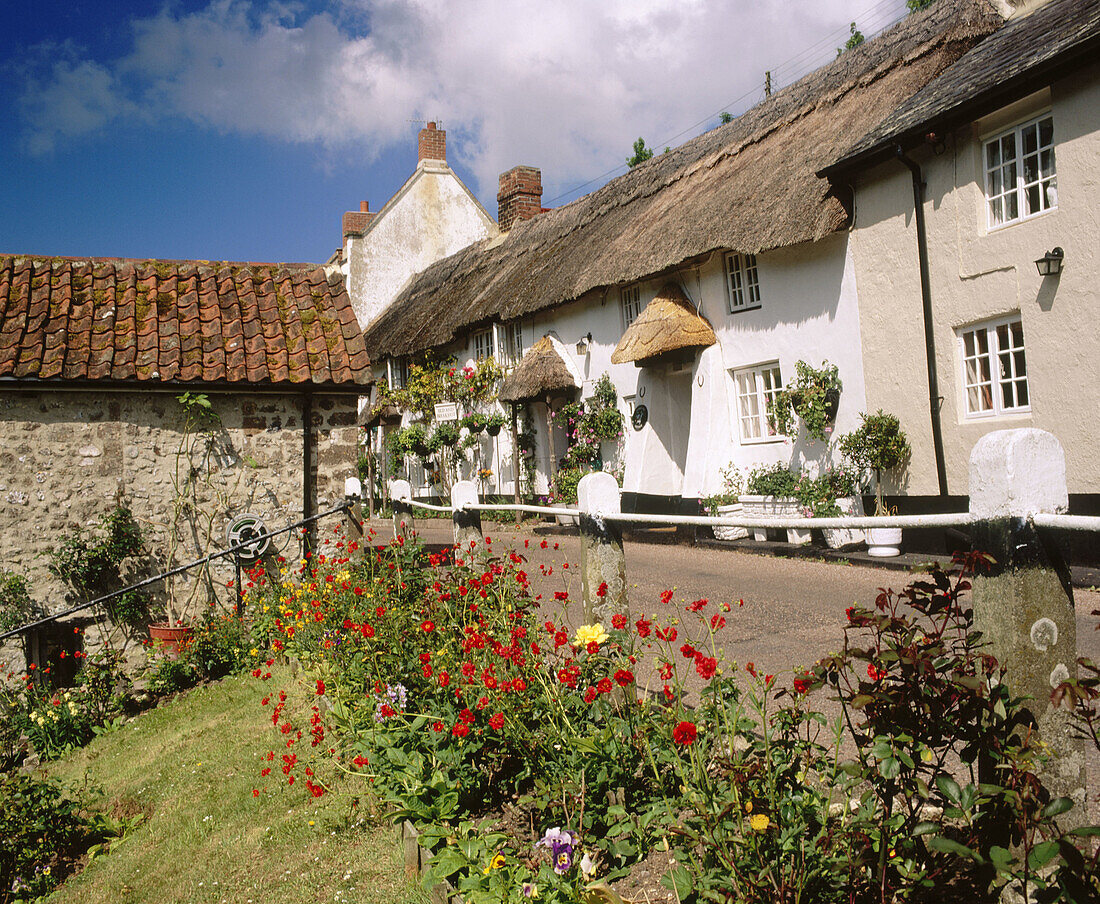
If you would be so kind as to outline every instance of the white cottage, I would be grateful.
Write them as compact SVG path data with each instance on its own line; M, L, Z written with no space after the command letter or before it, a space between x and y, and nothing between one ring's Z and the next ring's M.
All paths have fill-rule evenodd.
M631 424L625 433L624 508L647 510L696 510L699 498L720 489L720 470L732 462L744 471L758 464L822 462L834 454L831 445L775 436L766 417L768 398L794 376L796 361L836 363L844 385L835 427L841 433L855 426L866 399L855 279L849 242L850 208L817 171L1001 23L1001 16L984 0L956 4L942 3L918 13L761 103L735 120L654 158L564 208L542 211L537 171L527 166L501 176L502 236L483 239L419 272L365 331L370 357L396 366L431 349L466 359L491 354L510 360L547 335L568 369L578 375L576 392L583 400L601 375L609 372ZM657 322L674 309L680 312L641 345L628 340L635 320ZM553 468L545 428L538 439L539 491ZM515 468L503 466L494 491L512 493ZM545 424L540 403L535 403L532 423ZM513 458L504 438L503 462Z

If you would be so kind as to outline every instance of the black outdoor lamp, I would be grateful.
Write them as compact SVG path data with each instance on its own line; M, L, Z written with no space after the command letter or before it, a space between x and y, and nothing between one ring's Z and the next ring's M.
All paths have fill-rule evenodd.
M582 356L586 354L592 341L592 333L588 332L587 334L579 339L576 344L576 350L578 355Z
M1060 247L1056 247L1035 261L1039 275L1043 277L1050 276L1057 276L1061 273L1064 259L1064 250Z

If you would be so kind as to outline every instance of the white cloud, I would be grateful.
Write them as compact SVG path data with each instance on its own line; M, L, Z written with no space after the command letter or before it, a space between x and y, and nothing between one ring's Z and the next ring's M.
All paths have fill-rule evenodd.
M622 162L639 134L657 148L678 132L748 94L729 109L739 113L762 93L763 74L817 44L816 64L826 60L846 34L846 23L862 11L841 0L539 0L345 0L318 12L295 6L216 0L197 12L177 15L169 11L132 22L133 42L126 55L112 60L65 60L26 84L21 102L31 148L42 152L66 137L99 130L117 117L181 118L222 130L337 148L352 146L367 159L397 144L412 145L413 118L440 118L449 132L449 154L471 167L482 195L491 195L498 172L522 162L543 167L548 201L558 190L597 175ZM903 8L903 0L864 0L878 28Z

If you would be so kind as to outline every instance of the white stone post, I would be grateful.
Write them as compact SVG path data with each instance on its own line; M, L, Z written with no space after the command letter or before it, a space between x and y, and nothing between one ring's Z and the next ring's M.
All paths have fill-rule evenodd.
M625 561L621 530L618 523L605 520L602 515L621 513L620 489L615 479L607 472L592 472L582 477L578 484L578 501L580 532L582 540L581 563L583 597L586 621L608 623L614 613L627 613L628 603L626 590ZM597 592L602 584L606 584L606 593L601 598Z
M468 504L475 504L479 502L476 484L471 480L461 480L454 484L451 491L452 514L455 546L468 555L472 549L481 549L483 545L483 535L479 510L463 508Z
M402 479L391 480L389 485L395 540L399 537L406 537L415 530L415 523L411 507L412 489L409 481Z
M1077 642L1073 594L1068 570L1056 545L1038 532L1028 518L1037 513L1064 513L1069 509L1064 452L1055 436L1038 428L988 432L972 449L969 467L970 512L984 519L973 526L974 549L990 554L995 560L990 569L972 578L975 627L981 631L990 651L1005 668L1013 695L1028 698L1027 705L1035 719L1040 739L1054 754L1039 773L1053 795L1073 798L1076 807L1059 820L1065 826L1082 824L1085 817L1085 760L1083 743L1072 736L1070 712L1051 705L1051 691L1062 682L1076 675Z

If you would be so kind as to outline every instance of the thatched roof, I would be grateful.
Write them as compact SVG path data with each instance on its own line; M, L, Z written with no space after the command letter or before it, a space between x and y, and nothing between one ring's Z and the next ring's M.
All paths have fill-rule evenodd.
M578 389L580 385L549 336L544 336L524 354L520 362L504 381L498 397L502 402L517 402L540 398L550 393Z
M956 127L1002 107L1042 86L1096 61L1100 52L1100 0L1053 0L1047 5L1010 21L904 103L823 171L825 175L855 166L866 166L891 156L899 143L905 150L923 142L928 132Z
M679 287L673 283L666 283L628 328L611 356L612 363L642 362L679 349L707 347L716 343L717 339L709 322L701 315Z
M856 135L863 135L1003 21L988 0L941 0L777 93L738 118L642 164L579 200L516 224L503 238L486 239L434 264L413 278L387 309L365 331L371 357L409 354L450 343L464 330L481 323L514 320L582 297L592 291L657 275L721 248L751 253L818 240L846 226L849 210L814 171L840 154Z

